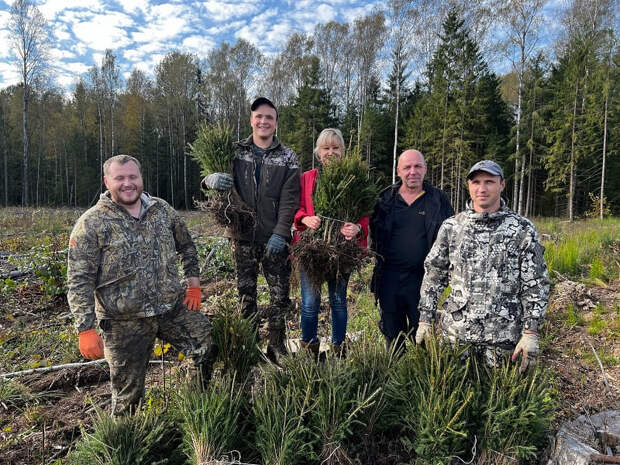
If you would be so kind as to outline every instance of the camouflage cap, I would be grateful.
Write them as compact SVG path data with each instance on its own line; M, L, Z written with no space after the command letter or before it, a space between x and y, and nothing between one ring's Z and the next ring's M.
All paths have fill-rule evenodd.
M474 164L469 171L466 179L468 180L472 178L474 173L478 171L483 171L495 176L499 176L504 180L504 174L502 169L496 162L489 160L483 160Z

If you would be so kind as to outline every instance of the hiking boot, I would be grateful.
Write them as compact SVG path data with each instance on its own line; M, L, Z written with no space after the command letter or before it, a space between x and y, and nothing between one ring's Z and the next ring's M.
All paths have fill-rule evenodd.
M207 355L203 360L197 367L197 372L198 379L203 388L206 388L210 381L212 377L213 373L213 368L217 358L218 349L216 345L212 344Z
M320 358L320 344L319 342L313 343L302 341L300 341L300 349L305 350L310 354L316 359L319 360Z
M332 349L335 357L343 359L346 358L346 354L347 350L345 342L344 341L339 345L332 345Z
M272 329L270 327L268 335L267 356L271 361L275 363L279 363L280 358L288 354L288 351L285 344L285 339L284 328Z

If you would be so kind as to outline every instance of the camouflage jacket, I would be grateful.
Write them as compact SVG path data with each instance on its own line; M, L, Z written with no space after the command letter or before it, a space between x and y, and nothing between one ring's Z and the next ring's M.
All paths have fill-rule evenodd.
M420 305L420 321L430 322L434 319L439 299L446 287L450 285L450 293L443 305L442 332L447 338L467 343L480 343L501 346L514 346L525 329L536 329L546 310L549 292L549 282L547 269L543 256L544 251L534 226L531 222L508 209L503 201L500 210L492 213L476 213L470 206L463 212L445 221L438 232L438 237L425 261L425 275L422 283Z
M298 163L295 152L291 149L281 144L276 137L265 153L261 168L260 182L257 186L255 175L256 166L252 148L253 140L251 134L248 138L237 143L236 156L233 165L235 188L249 208L256 212L256 224L254 230L245 232L237 239L261 243L266 243L270 236L274 233L290 240L293 220L299 205L300 195L300 176Z
M78 332L89 329L95 326L95 316L100 319L128 319L158 315L172 309L185 290L178 273L177 251L181 254L185 277L198 277L199 273L196 250L188 230L183 220L171 206L161 199L142 194L143 210L140 219L134 218L121 206L113 202L107 192L102 194L98 203L83 214L76 223L70 237L68 259L68 299Z

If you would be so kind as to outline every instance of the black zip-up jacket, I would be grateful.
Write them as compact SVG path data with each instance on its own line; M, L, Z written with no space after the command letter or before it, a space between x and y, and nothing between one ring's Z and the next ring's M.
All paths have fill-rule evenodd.
M378 290L381 286L385 264L384 258L386 246L392 238L392 228L394 221L394 208L398 191L402 184L401 180L381 191L378 201L375 206L370 222L371 248L376 253L376 261L371 282L371 290L374 294L376 299L378 298ZM427 197L426 202L425 226L427 242L421 246L425 247L425 256L429 252L437 236L438 231L444 220L454 215L454 211L446 194L425 180L422 187Z
M234 238L261 244L265 243L274 232L290 241L292 223L299 204L300 188L300 177L298 161L295 152L291 149L281 144L275 136L271 145L266 151L262 161L259 186L256 182L255 171L256 166L252 148L253 140L251 134L247 139L237 142L236 155L233 165L233 174L235 188L244 202L256 213L256 220L254 229L242 233Z

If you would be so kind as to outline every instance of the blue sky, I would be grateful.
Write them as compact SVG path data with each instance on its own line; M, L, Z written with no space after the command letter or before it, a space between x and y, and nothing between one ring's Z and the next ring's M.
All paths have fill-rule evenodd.
M113 49L125 78L135 66L150 74L165 54L175 49L196 54L200 58L206 58L209 51L223 41L233 43L242 38L252 43L264 53L270 54L281 50L292 32L311 32L316 24L331 21L349 21L365 15L382 2L359 0L333 0L318 2L309 0L263 1L233 0L179 1L115 0L44 0L35 2L52 29L51 61L57 84L65 88L70 87L77 77L95 64L99 65L106 48ZM0 70L0 88L19 82L18 69L11 61L12 55L7 27L11 2L0 0Z
M330 21L351 22L386 4L380 0L291 0L273 1L226 0L166 1L132 0L34 0L47 21L52 32L51 62L55 83L68 90L78 77L94 65L100 65L105 49L112 48L125 79L135 66L151 75L157 63L169 52L175 50L194 53L200 58L206 58L209 51L223 41L232 43L241 38L250 42L267 55L281 51L292 32L312 32L316 24ZM0 89L19 82L18 69L12 59L7 26L11 1L0 0ZM546 33L558 27L557 15L554 19L554 10L567 0L549 0L545 13L548 19ZM491 66L501 72L509 71L505 61ZM548 46L550 37L540 43Z

